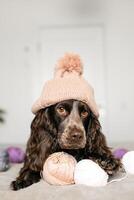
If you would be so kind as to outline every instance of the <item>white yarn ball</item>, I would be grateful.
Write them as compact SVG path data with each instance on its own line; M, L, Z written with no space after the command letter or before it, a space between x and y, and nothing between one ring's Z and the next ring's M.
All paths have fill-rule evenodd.
M97 164L91 160L87 159L82 159L84 160L79 161L76 165L74 173L74 180L76 184L82 184L90 186L105 186L107 184L108 180L108 174Z
M122 159L122 163L124 167L126 172L132 174L134 174L134 151L130 151L128 152L124 155Z

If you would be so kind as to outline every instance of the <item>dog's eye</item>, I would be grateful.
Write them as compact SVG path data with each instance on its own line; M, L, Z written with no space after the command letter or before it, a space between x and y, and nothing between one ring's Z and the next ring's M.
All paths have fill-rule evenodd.
M64 107L58 107L57 110L58 113L63 116L66 116L68 113Z
M88 112L85 110L84 109L81 113L81 117L84 118L86 118L88 116Z

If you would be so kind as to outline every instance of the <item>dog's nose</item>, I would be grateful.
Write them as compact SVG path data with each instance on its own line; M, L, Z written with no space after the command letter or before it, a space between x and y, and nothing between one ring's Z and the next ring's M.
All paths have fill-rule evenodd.
M83 139L83 134L80 132L74 132L74 134L73 132L71 136L73 137L71 137L73 141L74 140L78 140L78 141Z

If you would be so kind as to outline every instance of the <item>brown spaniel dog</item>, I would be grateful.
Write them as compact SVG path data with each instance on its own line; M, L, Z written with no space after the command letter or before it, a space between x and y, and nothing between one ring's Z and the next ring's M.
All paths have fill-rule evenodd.
M20 171L19 175L16 180L11 183L11 188L14 190L19 190L39 181L41 179L40 172L42 171L44 162L51 153L62 151L67 152L75 157L77 161L89 158L97 162L110 176L117 171L121 165L120 160L114 158L109 147L107 146L105 137L102 133L100 124L98 120L86 104L80 101L74 100L67 100L48 107L44 109L39 110L31 124L31 134L27 144L26 153L26 157L24 165Z

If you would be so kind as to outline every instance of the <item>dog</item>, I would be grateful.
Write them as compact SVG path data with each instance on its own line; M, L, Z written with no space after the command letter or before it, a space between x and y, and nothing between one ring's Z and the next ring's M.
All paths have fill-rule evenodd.
M59 102L55 104L39 110L36 114L31 124L31 134L29 139L27 143L26 153L26 157L24 162L24 166L22 167L16 180L11 183L11 188L14 190L18 190L29 186L40 181L41 177L40 172L42 171L44 163L48 156L53 153L63 151L68 153L75 157L78 162L82 159L91 159L94 161L110 175L112 175L121 167L121 163L119 159L114 158L112 154L111 149L107 146L106 139L101 130L101 126L97 118L90 109L88 105L84 102L72 99Z

